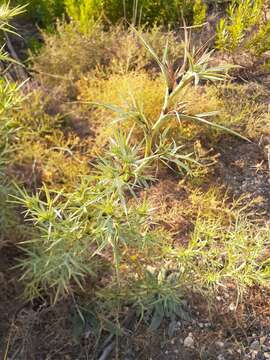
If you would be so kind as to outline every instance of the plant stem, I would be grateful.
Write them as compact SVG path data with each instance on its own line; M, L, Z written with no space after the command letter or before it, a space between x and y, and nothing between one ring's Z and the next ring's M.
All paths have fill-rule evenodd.
M153 137L153 133L152 131L148 133L145 137L146 143L145 148L145 152L144 156L145 158L150 156L152 153Z

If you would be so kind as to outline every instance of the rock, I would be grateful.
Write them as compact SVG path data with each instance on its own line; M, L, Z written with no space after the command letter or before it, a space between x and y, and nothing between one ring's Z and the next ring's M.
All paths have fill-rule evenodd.
M194 346L194 340L192 334L190 333L184 340L184 346L188 348L193 348Z
M224 343L221 341L216 341L216 345L221 348L225 347L224 346Z
M225 357L221 354L219 354L217 358L217 360L225 360Z
M260 348L260 344L258 340L254 340L250 345L250 349L254 350L258 350Z

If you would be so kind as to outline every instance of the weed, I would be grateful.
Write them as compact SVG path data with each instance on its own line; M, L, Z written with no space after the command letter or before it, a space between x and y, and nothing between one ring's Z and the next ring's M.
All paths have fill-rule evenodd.
M20 263L24 273L23 279L27 279L26 293L31 297L40 294L43 290L53 293L56 299L64 293L72 291L72 280L83 288L83 280L86 274L95 275L98 267L102 266L102 257L112 258L112 263L117 283L120 282L119 272L122 252L126 247L141 247L147 244L151 222L147 212L146 204L128 205L126 194L128 190L136 197L132 187L139 186L145 180L136 169L141 165L136 163L136 149L129 148L127 140L119 135L118 143L112 142L111 151L106 158L99 160L94 178L88 180L84 177L80 187L70 193L49 191L45 186L41 194L30 196L23 190L19 199L15 200L23 204L26 209L25 216L36 226L37 232L34 238L28 241L29 245L26 249L28 257Z
M185 90L192 84L198 85L200 80L217 81L223 80L226 76L222 73L226 70L226 66L216 67L212 68L207 66L212 53L205 51L203 46L199 51L190 49L190 41L187 30L185 29L184 59L181 67L179 66L175 71L173 64L168 57L168 44L166 45L162 60L158 56L150 45L146 41L141 34L137 33L144 46L149 52L155 60L159 66L165 82L165 93L159 116L153 122L145 114L142 105L131 94L131 105L127 109L103 103L93 103L93 105L107 109L117 114L116 121L121 122L132 119L135 126L141 129L144 135L144 141L145 149L144 154L145 158L151 157L154 159L160 159L165 144L167 148L174 147L173 151L167 151L166 163L172 162L177 163L178 167L186 168L181 159L189 160L189 157L178 155L177 151L182 147L176 148L172 141L168 141L166 138L169 132L169 123L173 120L177 120L181 125L181 121L189 121L211 126L223 130L227 131L235 135L240 136L232 130L230 130L218 124L208 121L206 118L217 113L207 113L192 115L186 113ZM174 156L179 156L176 162ZM176 108L171 106L176 104Z

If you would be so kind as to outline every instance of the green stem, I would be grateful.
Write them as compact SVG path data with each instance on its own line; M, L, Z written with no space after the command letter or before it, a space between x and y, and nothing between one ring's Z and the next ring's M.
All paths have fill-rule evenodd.
M145 138L146 139L145 152L144 156L145 158L151 156L152 152L152 148L153 142L152 132L150 133L148 133Z

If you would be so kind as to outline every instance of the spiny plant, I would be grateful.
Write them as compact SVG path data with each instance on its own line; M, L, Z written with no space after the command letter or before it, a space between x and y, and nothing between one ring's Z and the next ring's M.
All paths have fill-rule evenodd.
M10 7L10 1L4 1L0 6L0 28L1 36L6 32L17 34L15 30L14 26L11 25L10 22L13 18L21 14L25 11L26 5L18 6L14 7ZM5 44L3 44L0 49L0 60L3 61L14 61L13 59L9 57L7 52L4 51Z
M120 284L119 270L122 254L126 248L134 248L146 246L151 237L151 218L148 214L148 207L146 202L139 203L133 186L140 187L147 179L138 170L140 163L137 158L136 149L128 146L127 139L118 134L118 142L112 141L111 148L104 158L100 158L94 166L96 170L92 177L83 177L81 184L75 191L68 193L58 191L48 190L45 185L39 194L31 195L21 189L19 197L14 197L14 201L24 205L26 219L35 225L36 232L32 238L23 244L27 257L21 261L20 267L25 271L22 279L27 281L26 290L27 296L31 298L37 295L41 295L45 292L53 295L55 300L66 293L72 291L72 284L75 283L83 289L84 279L87 274L94 277L102 266L108 267L112 266L115 271L116 283ZM131 193L136 202L130 203L129 198Z
M218 112L205 113L192 115L188 114L186 109L185 94L191 85L198 85L200 81L223 81L226 77L226 72L231 66L223 66L209 67L209 62L213 51L207 51L204 45L197 50L191 47L190 35L185 27L184 54L182 64L175 69L174 62L169 59L168 52L168 43L167 43L161 60L154 50L137 30L133 30L138 36L144 46L149 52L159 66L165 82L165 91L163 103L159 117L153 122L144 114L142 105L138 103L133 95L131 95L131 103L128 109L102 103L92 103L92 105L110 110L116 114L115 122L122 122L131 119L136 127L140 128L143 132L144 136L144 157L153 159L154 160L162 158L162 152L166 148L165 152L168 164L176 155L177 161L192 159L180 154L180 149L169 136L170 123L173 121L178 121L180 125L182 121L190 121L205 125L208 125L220 130L226 131L237 136L241 136L234 131L208 120L206 117L215 116Z
M0 183L0 199L1 203L0 218L1 233L0 240L0 248L7 239L11 229L14 237L15 233L15 226L17 218L11 205L7 203L8 198L8 194L12 192L12 188L10 183L5 174L6 165L12 149L11 136L16 130L16 121L14 121L14 115L12 111L16 110L23 99L20 93L20 90L23 84L20 85L14 84L8 81L5 76L5 67L0 73ZM0 6L0 33L11 33L16 34L15 29L9 22L16 16L24 12L25 6L18 6L11 9L9 1L7 2L3 2ZM4 43L0 49L0 61L7 62L14 61L7 52L4 51L5 44Z

